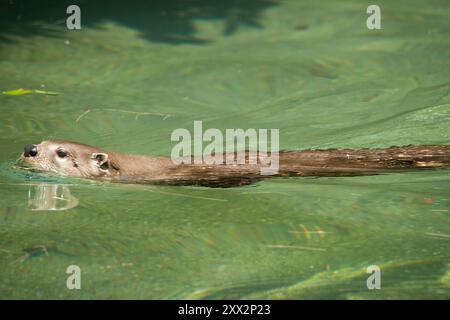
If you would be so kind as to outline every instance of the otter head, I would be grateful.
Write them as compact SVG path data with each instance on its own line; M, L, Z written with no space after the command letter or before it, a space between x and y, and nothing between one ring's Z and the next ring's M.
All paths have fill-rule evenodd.
M118 170L117 166L112 165L111 160L106 152L94 147L74 142L64 141L58 141L44 141L36 145L29 145L25 146L24 151L19 160L20 163L32 170L39 171L53 172L62 175L78 177L87 177L91 178L100 177L107 177L115 174Z

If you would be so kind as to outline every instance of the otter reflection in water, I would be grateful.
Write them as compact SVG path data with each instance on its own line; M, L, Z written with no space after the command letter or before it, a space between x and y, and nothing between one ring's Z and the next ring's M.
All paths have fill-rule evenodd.
M182 185L197 185L213 187L229 187L245 185L264 179L273 177L332 176L350 176L371 175L387 172L395 172L404 170L436 168L450 166L450 145L440 145L391 147L382 149L340 149L293 151L279 151L279 171L271 176L261 175L261 163L248 161L244 165L237 162L221 164L200 164L196 161L186 161L182 164L174 164L170 158L127 154L107 151L99 148L75 142L54 140L44 141L36 145L27 145L19 161L27 170L50 172L66 176L106 180L115 182L134 183L144 183ZM255 156L256 152L243 151L246 160ZM237 151L233 157L237 159Z
M28 194L28 205L31 210L36 211L45 211L49 210L54 211L61 211L70 209L75 207L79 204L79 200L71 194L70 190L68 185L50 184L34 184L36 185L31 185Z

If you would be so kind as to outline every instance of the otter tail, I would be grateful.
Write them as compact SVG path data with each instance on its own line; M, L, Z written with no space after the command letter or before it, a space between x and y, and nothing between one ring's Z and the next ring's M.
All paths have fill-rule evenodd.
M393 147L382 149L361 149L357 150L347 149L310 150L306 151L284 151L280 152L280 163L279 176L344 176L367 175L401 170L424 169L437 168L450 166L450 146L446 145L442 146L435 145L421 146L414 146L410 145L401 147Z

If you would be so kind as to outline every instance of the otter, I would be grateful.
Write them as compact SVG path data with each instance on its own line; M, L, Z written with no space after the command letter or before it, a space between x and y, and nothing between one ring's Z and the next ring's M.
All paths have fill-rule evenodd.
M450 145L398 146L381 149L336 149L293 151L279 151L279 168L277 173L269 176L260 174L261 162L240 164L235 161L231 164L194 164L190 163L174 164L170 158L127 154L108 151L82 143L59 140L48 140L35 145L31 144L26 146L19 160L22 168L33 171L53 172L59 175L84 178L106 180L114 182L180 185L195 185L213 187L232 187L246 185L272 177L297 177L314 176L318 177L375 175L381 173L415 169L429 169L450 166ZM255 156L256 152L246 151L240 151L245 153L245 160ZM234 152L234 160L238 156L238 152Z

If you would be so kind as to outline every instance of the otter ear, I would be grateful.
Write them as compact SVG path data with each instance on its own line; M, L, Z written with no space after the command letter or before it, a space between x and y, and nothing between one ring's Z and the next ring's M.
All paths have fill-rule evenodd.
M105 171L109 169L109 163L108 154L104 153L92 153L91 158L100 169Z

